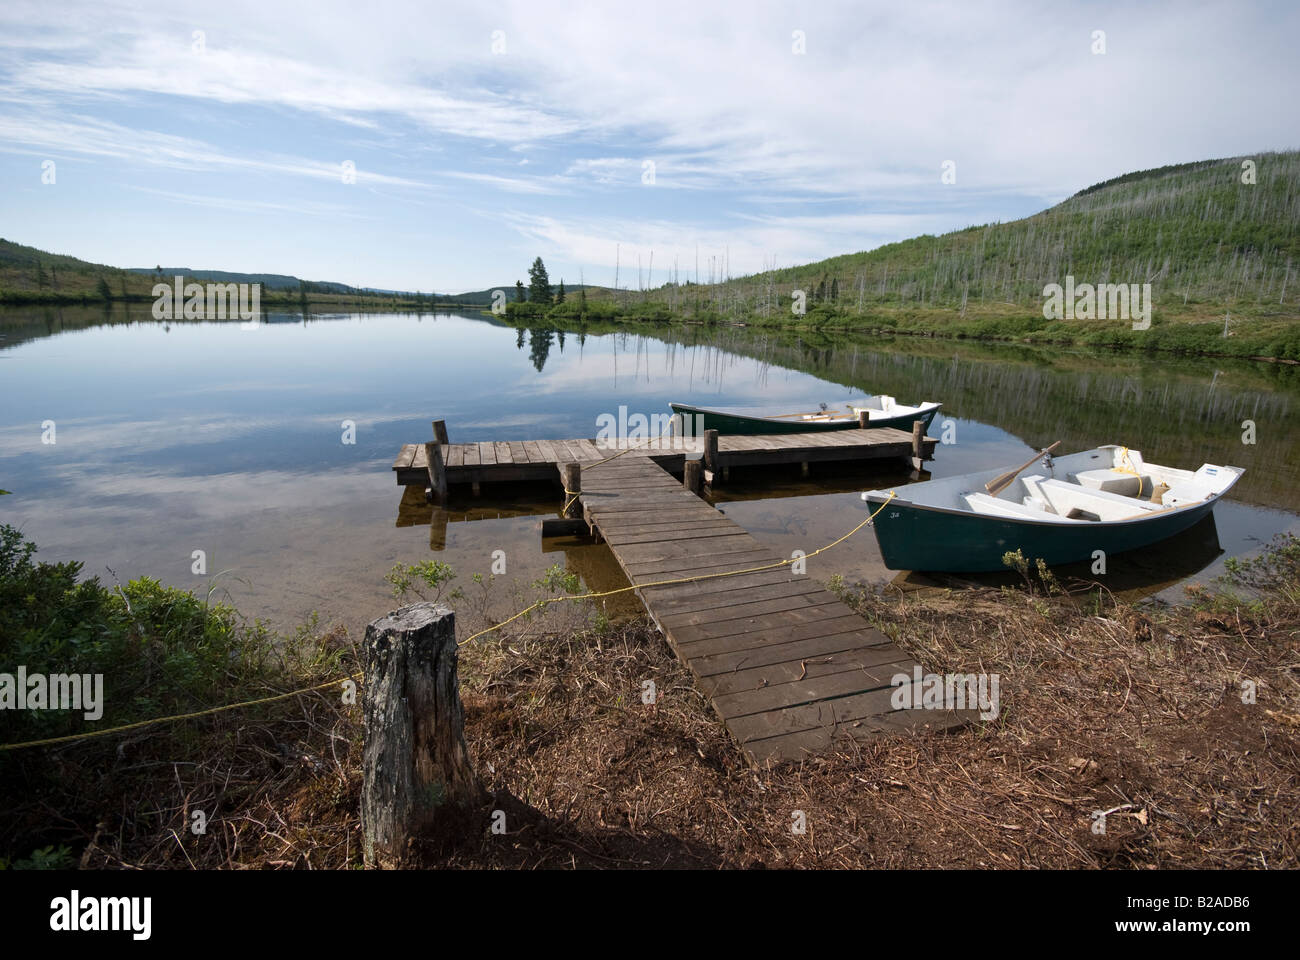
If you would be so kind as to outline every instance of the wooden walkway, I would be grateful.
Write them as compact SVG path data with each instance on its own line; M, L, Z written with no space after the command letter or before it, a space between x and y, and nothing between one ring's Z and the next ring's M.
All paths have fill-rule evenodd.
M965 721L971 715L929 710L893 710L891 677L911 673L918 663L807 575L797 575L787 566L755 573L661 586L643 586L637 591L651 616L750 760L756 763L794 759L833 748L842 738L862 739L882 731L945 729ZM629 581L635 585L757 567L783 559L688 490L648 458L628 456L582 470L581 503L584 519L605 539Z
M399 485L439 486L429 465L430 447L436 447L444 484L531 481L554 481L557 466L567 462L592 463L624 451L624 447L601 445L594 440L491 441L460 443L403 444L391 467ZM718 436L713 430L695 444L702 454L706 481L715 486L729 479L730 469L800 463L806 474L813 463L921 458L930 459L937 441L892 428L868 428L813 433L758 436ZM672 448L673 438L647 447L632 446L619 461L648 460L673 473L682 474L687 451Z
M595 440L576 440L471 442L439 444L448 483L512 482L533 480L552 481L556 475L556 465L566 462L596 461L620 452L618 448L597 445ZM392 466L398 485L430 485L427 445L411 443L403 445ZM685 456L683 451L640 449L631 451L624 458L651 459L669 469L680 472Z

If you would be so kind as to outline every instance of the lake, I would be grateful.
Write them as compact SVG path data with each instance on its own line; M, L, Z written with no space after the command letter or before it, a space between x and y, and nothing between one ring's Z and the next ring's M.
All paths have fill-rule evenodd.
M593 437L601 414L666 412L669 400L773 412L804 410L873 392L946 403L930 433L951 432L930 466L936 478L1020 462L1058 438L1064 451L1119 441L1152 461L1190 468L1210 461L1246 467L1248 472L1210 521L1166 546L1111 559L1107 582L1119 592L1179 598L1178 583L1221 574L1225 557L1249 554L1280 531L1300 531L1300 369L1238 361L1187 360L932 340L677 326L647 329L517 330L476 314L272 314L261 324L153 321L147 305L112 308L13 308L0 312L0 489L0 520L20 526L47 561L78 560L107 583L145 575L234 602L242 612L289 630L314 611L354 632L395 605L383 575L395 564L435 558L451 564L461 585L491 569L494 551L504 551L508 570L488 602L493 614L510 613L548 567L558 563L598 590L626 584L605 547L572 540L542 542L537 521L560 506L559 490L455 491L446 509L425 504L421 490L396 487L390 466L401 444L431 439L430 419L445 418L452 441ZM827 471L804 482L796 472L737 479L715 498L727 515L781 554L817 549L865 517L860 490L908 482L905 473L876 469ZM881 583L896 577L882 566L873 535L867 529L809 564L811 575ZM615 613L638 608L630 596L610 605ZM1254 421L1254 443L1242 442L1245 420ZM194 551L203 551L207 570L195 574Z

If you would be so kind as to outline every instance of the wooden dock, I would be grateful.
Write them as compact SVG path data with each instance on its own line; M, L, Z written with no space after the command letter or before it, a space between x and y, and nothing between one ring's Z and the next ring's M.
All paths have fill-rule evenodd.
M582 470L580 500L583 519L606 541L648 611L752 763L793 760L883 732L945 729L969 720L971 713L893 709L891 679L899 673L911 676L918 663L809 576L786 566L702 580L692 578L776 564L783 560L648 459L630 456ZM668 585L648 586L664 580L692 580Z
M592 440L449 442L444 422L433 421L434 441L403 446L392 467L399 485L429 487L434 499L446 503L449 484L521 481L558 482L567 491L565 520L544 522L568 529L575 525L604 539L634 591L749 759L756 764L796 759L850 744L881 732L945 729L969 721L972 711L895 710L893 676L912 674L919 664L806 573L802 574L697 495L706 480L713 486L727 482L733 469L799 464L806 476L814 463L901 459L917 470L933 453L936 441L923 435L918 421L912 432L866 427L830 432L765 436L721 436L710 430L698 445L701 456L687 459L686 450L604 445ZM846 512L846 529L859 515ZM824 545L808 544L808 553Z
M706 481L715 485L728 479L732 467L770 466L780 464L800 464L806 476L811 464L900 458L910 462L913 456L923 460L932 458L936 441L921 434L919 429L913 433L893 428L866 428L796 434L746 436L718 435L713 430L706 433L703 455Z
M444 421L433 421L435 439L428 443L404 443L391 466L398 485L429 486L437 499L444 499L449 484L472 484L476 491L486 482L555 481L557 466L571 462L589 464L622 453L622 461L647 460L674 474L682 474L687 454L670 436L647 446L623 446L602 444L590 439L519 441L448 442ZM721 436L710 430L703 439L694 441L702 456L705 481L716 486L728 481L732 468L799 464L807 476L813 463L852 462L900 458L919 468L920 462L933 456L935 439L891 428L864 428L815 433L760 436Z

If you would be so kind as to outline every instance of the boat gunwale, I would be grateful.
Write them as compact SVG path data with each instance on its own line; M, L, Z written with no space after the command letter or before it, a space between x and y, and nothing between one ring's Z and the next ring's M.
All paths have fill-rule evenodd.
M894 490L886 491L877 489L861 493L862 501L879 504L896 503L921 511L1046 528L1057 530L1072 527L1071 518L1059 517L1053 520L1043 520L1027 516L1023 517L983 513L973 509L963 509L918 503L900 496ZM1232 479L1222 490L1199 501L1146 512L1126 519L1092 521L1076 520L1078 526L1115 528L1144 523L1171 516L1178 513L1213 505L1233 488L1246 469L1228 464L1202 464L1233 471ZM941 479L954 480L964 476L998 476L993 470ZM1145 502L1130 497L1138 504ZM1086 449L1079 454L1093 452ZM1105 446L1092 449L1102 450Z
M823 419L808 418L803 420L747 414L674 402L670 401L668 405L675 413L708 414L760 423L769 423L782 426L796 424L810 423L819 425L832 424L849 424L856 425L860 422L857 417L827 417ZM880 418L881 421L905 419L910 416L914 419L922 419L938 412L944 406L942 401L928 401L916 405L911 410ZM905 408L913 406L904 403Z

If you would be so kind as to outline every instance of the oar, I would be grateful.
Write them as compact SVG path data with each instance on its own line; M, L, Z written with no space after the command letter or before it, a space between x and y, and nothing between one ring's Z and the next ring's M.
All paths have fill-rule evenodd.
M840 414L842 411L834 410L820 410L804 413L795 413L780 415L774 415L769 419L777 419L797 417L808 416L821 416L831 414Z
M986 489L989 494L995 496L1012 483L1018 475L1032 465L1041 457L1049 453L1062 442L1058 440L1050 446L1042 450L1019 467L1013 470L1002 474L986 484Z

